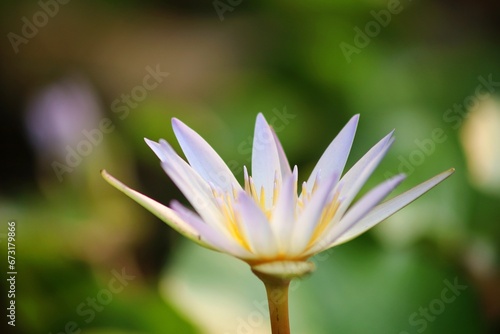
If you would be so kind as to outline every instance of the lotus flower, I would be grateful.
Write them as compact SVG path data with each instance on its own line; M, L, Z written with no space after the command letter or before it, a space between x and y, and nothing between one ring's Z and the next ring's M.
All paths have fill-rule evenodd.
M316 254L353 239L393 214L432 188L453 173L453 169L441 173L406 192L387 201L380 203L406 176L402 173L379 184L353 204L353 200L393 143L393 131L376 143L347 173L343 172L353 141L358 121L360 115L353 116L327 148L306 181L299 186L298 167L291 168L283 149L273 129L268 124L263 115L259 114L256 121L252 157L251 175L244 167L244 186L240 185L231 171L210 145L197 133L179 120L174 118L171 125L187 160L180 157L166 141L155 142L145 138L147 143L161 161L164 170L186 197L193 207L194 211L175 201L165 206L138 192L129 188L104 171L103 176L107 181L146 208L180 233L202 246L231 255L248 263L252 269L265 283L271 281L288 282L292 278L310 272L313 268L307 259ZM273 326L273 333L286 333L285 329L279 330ZM273 311L270 299L271 315L273 320Z

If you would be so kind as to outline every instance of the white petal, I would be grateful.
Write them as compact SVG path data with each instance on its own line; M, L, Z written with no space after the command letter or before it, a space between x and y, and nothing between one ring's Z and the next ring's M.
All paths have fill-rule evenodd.
M390 133L383 138L375 145L359 160L355 164L342 178L338 183L335 192L339 192L339 198L340 204L333 219L325 230L323 235L330 235L332 230L340 221L356 196L369 177L373 172L387 152L394 140L392 136L393 132L392 130ZM322 241L321 245L326 248L327 244ZM312 250L318 249L319 246L313 246Z
M192 167L179 157L166 141L160 139L160 144L162 151L166 158L162 163L162 167L176 185L203 219L206 222L222 231L227 231L224 225L224 219L218 207L211 188Z
M278 176L278 184L281 184L281 169L279 156L273 134L270 127L262 114L260 112L257 117L254 134L252 153L252 178L258 195L260 196L262 187L264 188L266 199L265 203L267 208L271 208L275 177Z
M393 140L393 135L394 131L391 131L368 151L365 155L354 164L354 166L349 169L342 178L342 182L346 188L349 188L351 184L357 180L359 176L365 169L368 164L372 161L383 151L387 151L388 147L392 144Z
M200 235L200 240L212 246L213 249L216 249L222 252L228 253L236 257L246 259L251 259L255 257L254 255L244 248L232 238L220 233L207 224L196 214L176 201L172 201L170 205L171 207L181 219L193 227Z
M308 245L318 224L325 205L331 198L333 189L338 178L339 177L333 173L328 179L324 179L319 185L317 189L299 217L298 218L293 230L291 242L291 247L290 254L293 256L301 254Z
M400 174L382 183L371 190L352 206L346 214L342 218L328 233L323 240L319 241L317 245L321 248L314 247L316 252L318 252L330 248L336 240L357 223L398 185L407 177L403 174Z
M310 192L313 188L315 181L319 175L318 181L321 181L321 178L336 174L339 178L345 166L354 138L359 118L359 115L355 115L350 120L333 140L325 151L313 170L307 182L307 190Z
M279 242L281 251L289 250L290 236L295 224L295 216L297 193L296 194L297 172L297 168L295 167L292 174L285 178L281 187L278 198L273 211L271 219L271 226Z
M387 152L393 141L391 137L392 136L392 132L385 137L364 155L346 174L339 183L340 191L339 199L342 201L337 211L337 217L341 218L350 205L352 201L378 165Z
M104 179L116 188L132 199L155 215L174 229L186 237L203 246L208 248L212 248L211 245L202 240L200 232L195 229L180 218L173 210L138 192L128 187L103 170L101 172Z
M239 227L253 252L262 257L271 257L277 255L279 251L279 248L275 237L271 229L269 221L262 210L258 206L253 199L248 196L244 191L240 191L236 202L233 206Z
M274 129L271 127L272 132L276 145L278 153L281 170L282 175L282 179L284 179L292 174L292 169L291 171L290 165L287 158L281 143Z
M444 180L454 172L454 169L450 169L426 181L402 194L395 197L377 206L371 211L351 229L339 238L334 244L335 245L341 244L350 240L358 236L406 206Z
M160 144L151 140L144 138L144 139L147 144L154 152L161 161L166 161L167 157Z
M228 167L221 158L215 151L200 135L176 118L172 118L172 123L174 132L185 155L189 163L198 174L208 182L227 192L232 192L232 189L241 189L241 187Z

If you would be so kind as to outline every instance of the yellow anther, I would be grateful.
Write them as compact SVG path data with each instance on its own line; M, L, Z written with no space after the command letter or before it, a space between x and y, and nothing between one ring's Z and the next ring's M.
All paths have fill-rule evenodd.
M250 191L251 196L253 197L256 202L258 202L257 194L254 183L252 177L249 177Z
M266 200L265 191L265 190L263 186L261 186L260 193L260 202L259 200L260 206L263 209L267 208L266 207L266 203L265 198Z
M236 241L246 249L251 251L250 247L239 229L237 222L237 218L234 212L231 202L224 202L221 206L222 212L227 224L228 229L230 233Z
M278 199L279 191L277 179L274 183L273 194L273 203L272 201L273 206L276 205L277 199Z
M329 203L324 208L314 232L307 246L310 247L315 244L315 243L325 231L335 216L340 203L340 201L338 201L339 193L337 192Z

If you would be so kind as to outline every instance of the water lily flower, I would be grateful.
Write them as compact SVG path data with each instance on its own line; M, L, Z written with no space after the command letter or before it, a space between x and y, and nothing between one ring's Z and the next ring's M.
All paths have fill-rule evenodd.
M353 204L355 198L369 177L387 152L393 141L393 131L385 136L343 175L344 168L353 142L359 115L353 116L327 148L306 181L299 185L298 166L291 168L283 149L272 127L268 124L263 115L259 114L256 121L251 164L251 176L244 167L244 185L240 185L231 171L211 146L197 133L175 117L172 121L173 130L186 158L182 159L164 139L157 142L144 139L161 161L163 169L182 192L193 207L194 211L175 201L165 206L123 184L103 170L102 175L112 185L136 201L183 235L204 247L228 254L247 262L258 277L265 283L268 294L273 333L289 333L288 322L287 290L290 279L301 276L313 270L313 264L307 260L314 255L355 238L413 201L452 174L454 170L450 169L387 201L380 203L405 178L404 174L397 175L383 182L368 192Z

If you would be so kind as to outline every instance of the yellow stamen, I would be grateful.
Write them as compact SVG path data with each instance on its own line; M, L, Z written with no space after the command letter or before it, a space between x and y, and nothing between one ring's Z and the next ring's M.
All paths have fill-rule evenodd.
M211 187L213 195L216 200L215 202L223 216L225 224L231 236L241 245L247 250L251 251L250 247L248 243L245 239L237 223L237 219L233 207L232 203L234 198L236 198L236 191L233 187L233 198L230 193L221 194L215 189Z
M265 194L265 190L263 186L262 186L260 190L260 199L259 203L261 208L265 210L266 206L266 203L265 198L266 200Z
M233 198L237 198L237 190L233 187L235 186L232 186L232 190Z
M278 185L278 181L275 179L274 183L273 194L273 200L272 202L273 206L276 204L279 193Z
M236 218L232 205L229 203L225 203L222 206L222 212L227 223L227 226L230 233L238 243L248 250L251 251L250 247L240 231L237 223Z
M312 189L310 193L313 194L314 194L318 187L318 183L320 183L316 181L318 181L318 174L317 174L315 179L313 185Z
M255 201L256 202L258 203L259 201L257 195L257 191L256 191L254 183L252 178L250 177L249 176L250 191L251 195Z
M318 223L312 236L308 244L308 248L312 246L320 237L327 228L334 217L336 213L340 203L338 200L339 194L338 191L328 205L324 208Z
M244 188L246 193L250 195L251 195L251 190L249 177L247 171L245 167L244 180Z
M212 187L210 187L211 190L214 197L214 198L218 198L219 196L215 189Z
M305 201L305 199L307 195L307 184L308 183L304 182L302 183L301 196Z

